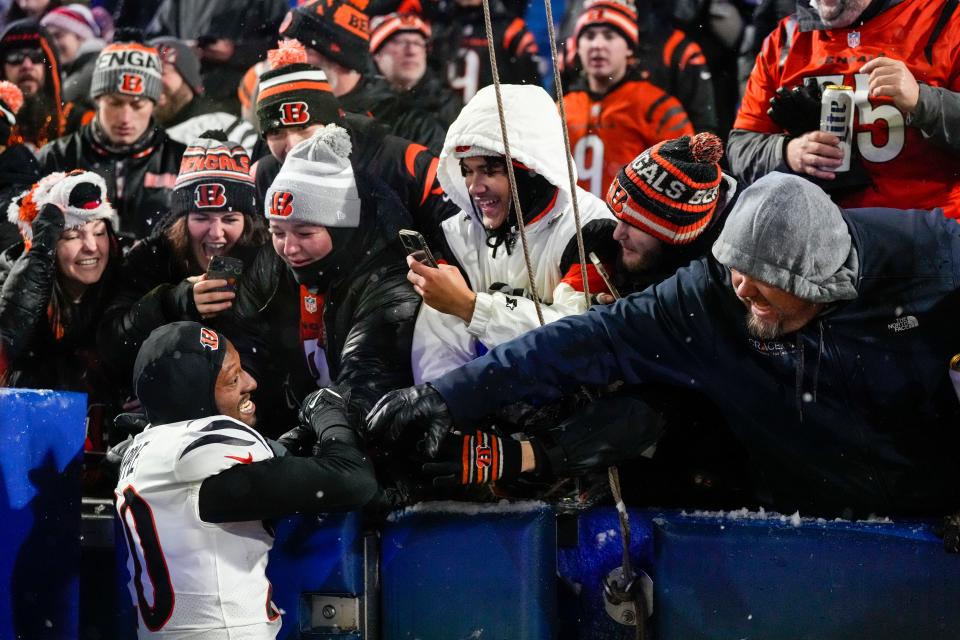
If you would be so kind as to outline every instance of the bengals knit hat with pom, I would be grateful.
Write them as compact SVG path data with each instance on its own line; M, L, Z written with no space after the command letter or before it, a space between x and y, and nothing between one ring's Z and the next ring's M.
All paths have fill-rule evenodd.
M324 125L338 120L343 113L323 71L307 63L307 58L304 46L295 40L289 40L281 43L278 49L268 51L268 62L271 68L262 74L259 80L257 99L257 116L261 133L265 134L284 127L301 127L319 124Z
M605 202L617 218L669 244L679 245L693 242L708 226L716 211L722 174L719 161L723 153L723 143L712 133L702 133L661 142L646 150L620 170L608 190Z
M156 103L162 94L162 68L158 50L137 40L143 38L134 30L122 30L117 33L117 41L105 47L97 57L91 82L90 97L94 100L103 94L119 94L149 99ZM125 36L128 40L120 41Z
M361 205L350 157L352 147L349 135L344 128L334 125L328 125L319 130L309 139L301 141L291 150L266 195L265 212L267 220L285 220L329 227L355 228L359 226Z
M17 85L7 81L2 81L0 84L0 145L6 145L12 129L16 123L16 116L23 104L24 100L23 94Z

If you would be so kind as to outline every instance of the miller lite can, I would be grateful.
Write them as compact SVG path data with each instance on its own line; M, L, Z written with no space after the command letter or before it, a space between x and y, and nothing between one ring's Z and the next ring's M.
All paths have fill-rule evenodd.
M833 85L827 85L823 90L821 107L820 130L837 136L840 140L840 148L844 154L842 164L831 170L835 172L844 172L850 169L851 148L853 133L854 90L851 86Z

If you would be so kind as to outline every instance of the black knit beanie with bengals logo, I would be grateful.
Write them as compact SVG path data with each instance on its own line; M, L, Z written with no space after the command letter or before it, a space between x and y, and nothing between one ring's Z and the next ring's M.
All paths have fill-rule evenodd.
M716 212L722 175L719 161L723 152L723 143L712 133L702 133L694 136L686 136L661 142L646 150L619 171L607 192L606 203L617 218L669 244L680 245L692 242L705 231Z
M284 127L304 127L318 124L325 125L339 120L343 113L338 100L334 95L323 71L307 63L306 52L298 41L285 41L276 49L268 52L268 62L271 68L260 76L257 91L257 116L261 133L265 134Z
M191 212L238 212L253 217L258 217L255 181L250 172L250 159L243 147L238 143L229 141L224 131L208 131L189 144L182 157L179 173L174 186L171 202L171 211L175 217Z
M196 322L181 321L164 325L154 330L141 346L134 364L133 377L134 392L144 408L151 424L157 425L207 417L219 414L215 400L215 387L228 347L228 341L225 336Z
M353 70L363 73L369 69L369 19L364 10L368 2L357 0L313 0L298 7L287 15L280 28L280 38L293 38L315 50L325 57Z

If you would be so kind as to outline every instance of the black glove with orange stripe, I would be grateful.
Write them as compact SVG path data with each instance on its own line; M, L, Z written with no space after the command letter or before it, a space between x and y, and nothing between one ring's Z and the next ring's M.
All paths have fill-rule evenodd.
M522 466L522 455L520 442L511 438L503 438L488 432L478 430L469 434L452 433L445 437L436 458L436 462L422 464L422 473L432 478L433 486L440 488L449 488L461 485L476 485L514 479L520 475Z

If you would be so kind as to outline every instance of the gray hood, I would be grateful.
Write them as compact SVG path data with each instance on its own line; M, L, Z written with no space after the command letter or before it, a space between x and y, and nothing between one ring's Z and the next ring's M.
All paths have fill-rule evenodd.
M765 176L743 191L712 249L714 257L724 265L811 302L823 303L857 298L855 283L859 267L858 257L847 225L839 208L822 189L807 180L797 176L775 172Z

